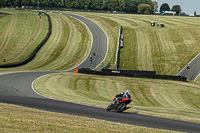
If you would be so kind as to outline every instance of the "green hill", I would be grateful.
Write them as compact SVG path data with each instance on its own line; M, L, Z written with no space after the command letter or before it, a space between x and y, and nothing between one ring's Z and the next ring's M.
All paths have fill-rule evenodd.
M14 68L4 69L0 69L3 74L6 71L56 71L68 70L76 66L82 62L88 54L90 49L91 43L91 36L89 30L85 27L83 23L74 18L65 15L55 14L49 13L52 21L52 34L49 39L46 43L38 53L35 59L29 63L23 66ZM34 49L44 38L46 34L43 35L41 32L48 33L48 24L47 17L43 15L41 21L37 15L37 12L20 11L12 10L8 10L4 9L3 11L10 14L0 17L0 21L2 21L4 27L8 25L13 21L20 24L20 28L19 26L13 26L13 30L7 33L10 34L3 33L6 31L2 29L3 34L0 35L5 36L7 43L1 42L1 46L6 49L6 51L2 49L2 54L1 58L2 62L0 64L5 64L2 59L6 59L8 61L5 63L16 62L22 60L27 57L27 55L31 53ZM37 33L36 37L32 42L32 37L28 34L26 34L26 30L30 32L28 28L32 29L33 34ZM15 36L18 35L19 42L15 43L17 40L14 41L13 36ZM21 23L22 19L27 23L31 23L31 25L23 26L26 24ZM35 18L36 22L31 19L32 17ZM16 33L19 29L21 34ZM22 41L25 38L29 38L28 40ZM31 14L32 16L28 15ZM31 41L31 43L28 42Z
M117 40L119 29L119 25L124 27L123 33L125 36L124 47L121 51L120 65L120 69L125 70L151 70L155 71L159 74L175 75L191 60L198 54L200 49L199 47L200 45L199 18L193 17L166 16L152 15L144 15L124 14L120 14L98 13L99 14L91 13L81 13L77 12L75 13L84 16L93 20L101 26L108 35L109 39L109 52L105 62L111 62L111 68L114 68L115 55L116 49ZM158 27L151 27L151 21L158 23L158 21L166 26L164 28Z

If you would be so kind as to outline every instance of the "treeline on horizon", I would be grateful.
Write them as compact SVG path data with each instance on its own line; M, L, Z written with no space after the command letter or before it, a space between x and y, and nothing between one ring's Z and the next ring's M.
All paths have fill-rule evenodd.
M151 14L155 13L157 11L158 5L156 1L148 0L0 0L0 6L10 6L14 7L29 6L49 7L69 8L75 9L94 10L100 10L117 11L121 11L129 13Z

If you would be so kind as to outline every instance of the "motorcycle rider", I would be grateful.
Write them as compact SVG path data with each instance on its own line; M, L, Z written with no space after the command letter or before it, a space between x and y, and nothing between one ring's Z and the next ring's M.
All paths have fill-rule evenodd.
M116 101L117 105L118 105L121 99L122 100L125 98L130 98L131 100L131 96L129 90L125 90L127 91L117 94L113 100L116 100L117 102Z
M186 67L187 67L188 70L189 68L189 64L188 63Z

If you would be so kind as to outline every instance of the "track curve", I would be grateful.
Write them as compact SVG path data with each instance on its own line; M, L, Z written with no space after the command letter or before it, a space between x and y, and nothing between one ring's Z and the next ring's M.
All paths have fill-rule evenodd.
M79 20L85 24L88 28L92 34L92 44L89 55L80 65L75 68L83 68L84 67L92 69L96 68L96 67L102 63L105 58L107 54L108 48L108 38L106 34L101 28L101 27L92 21L84 17L72 14L62 13L62 14L70 16L75 18ZM92 63L90 60L90 54L92 58ZM74 69L70 70L73 71L74 71L75 67ZM95 52L95 56L94 54Z
M131 113L125 113L107 112L105 109L77 104L73 103L65 102L46 98L35 93L32 89L31 85L34 80L41 76L56 72L21 72L19 73L14 73L10 74L0 75L0 102L15 104L29 107L41 109L51 111L76 115L86 116L88 117L102 119L110 121L125 123L142 126L148 127L159 128L178 131L193 132L200 132L200 124L180 121L174 120L155 117L142 115ZM91 48L91 53L96 47L97 55L95 59L94 57L97 66L105 57L107 50L107 38L105 34L100 27L93 22L88 19L81 17L82 16L70 15L76 18L85 23L90 30L93 35L93 44ZM77 67L87 66L93 68L96 66L94 64L88 65L88 57L87 59ZM101 30L99 32L96 30ZM98 35L101 33L103 35ZM95 32L97 33L95 36ZM104 55L104 57L101 56ZM68 15L70 14L65 14Z
M200 73L200 61L199 63L200 59L200 53L188 63L189 67L189 68L188 70L186 66L176 75L179 76L183 76L187 77L187 79L194 81L199 77Z

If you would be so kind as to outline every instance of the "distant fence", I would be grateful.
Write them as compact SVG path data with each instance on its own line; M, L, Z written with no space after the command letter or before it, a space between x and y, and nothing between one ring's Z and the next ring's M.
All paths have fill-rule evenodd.
M37 53L46 42L49 38L52 32L52 24L50 16L48 14L44 13L46 16L47 14L49 25L49 27L48 32L46 36L42 41L35 49L31 54L31 55L24 60L23 60L19 62L13 63L2 65L0 65L0 68L5 68L16 67L24 65L28 63L34 59Z
M163 75L157 75L155 71L146 71L130 70L118 70L102 69L101 73L100 71L95 71L90 69L82 68L83 69L78 69L74 72L81 73L97 75L112 76L119 76L130 77L143 78L160 79L171 80L182 81L186 82L187 80L187 78L183 76L179 76Z

